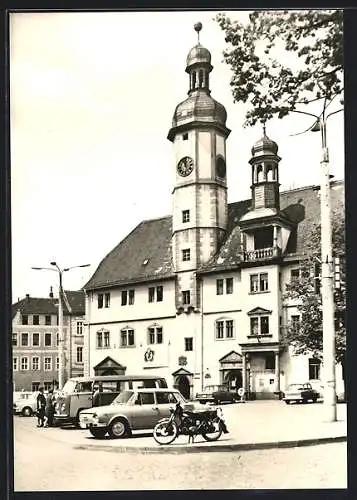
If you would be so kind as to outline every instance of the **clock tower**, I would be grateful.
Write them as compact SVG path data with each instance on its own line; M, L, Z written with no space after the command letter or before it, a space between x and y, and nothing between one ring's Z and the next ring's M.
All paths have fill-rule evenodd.
M179 310L193 310L200 307L199 285L196 279L196 270L216 253L224 237L227 225L226 140L230 132L226 125L227 114L224 106L212 98L209 86L209 76L212 70L210 52L200 44L199 35L203 24L197 23L194 28L198 36L198 42L190 51L187 57L186 71L189 77L188 97L176 107L168 137L173 144L173 176L174 182L173 195L172 247L174 268L177 275L176 306Z

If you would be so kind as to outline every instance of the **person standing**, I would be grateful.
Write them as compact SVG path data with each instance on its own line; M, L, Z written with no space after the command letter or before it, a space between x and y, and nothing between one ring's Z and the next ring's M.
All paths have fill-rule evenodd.
M39 387L39 393L37 397L37 414L38 422L37 427L42 427L44 426L45 412L46 403L46 399L43 393L43 387Z
M45 423L45 427L51 427L53 426L54 408L54 403L53 390L49 390L47 397L46 396L45 415L46 420Z

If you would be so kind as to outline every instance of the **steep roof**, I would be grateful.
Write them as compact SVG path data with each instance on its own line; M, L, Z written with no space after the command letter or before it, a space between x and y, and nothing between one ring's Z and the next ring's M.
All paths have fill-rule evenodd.
M102 260L92 277L83 288L87 290L167 278L174 276L171 252L172 220L171 216L143 221L120 243ZM287 254L303 254L306 243L306 236L315 224L319 224L320 216L320 206L319 189L316 185L280 192L280 205L282 214L291 221L296 228L292 230L287 247ZM226 239L217 253L209 262L202 266L201 270L221 270L236 266L239 261L240 230L238 224L242 216L248 212L251 206L251 199L228 204L228 223ZM343 211L344 203L344 186L343 181L333 181L331 185L331 199L332 209L338 208Z
M39 298L27 296L25 298L12 305L12 318L19 312L25 315L31 315L35 314L42 315L58 315L58 298L53 297L43 298ZM84 293L81 289L80 291L65 291L71 310L69 311L64 300L63 311L66 315L72 314L79 315L84 315L85 311L85 298Z

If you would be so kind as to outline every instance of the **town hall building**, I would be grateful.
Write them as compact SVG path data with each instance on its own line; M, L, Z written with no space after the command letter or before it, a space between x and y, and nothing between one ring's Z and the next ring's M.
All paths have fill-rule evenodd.
M281 332L290 322L300 320L296 305L285 302L286 284L298 277L300 260L306 251L306 236L320 218L319 190L315 185L280 193L278 144L265 135L253 145L251 152L251 199L227 204L226 145L230 132L226 125L227 115L224 106L212 98L210 89L211 53L198 42L189 52L186 63L189 85L187 98L176 107L167 137L172 144L173 194L173 211L171 215L143 221L103 259L85 287L86 299L86 328L84 356L84 374L157 374L165 376L169 384L175 386L187 397L193 397L207 385L223 384L234 390L243 387L248 394L258 398L277 398L289 383L321 379L320 363L311 356L296 356L282 341ZM343 213L344 185L340 180L331 183L331 203ZM341 370L337 369L337 377L341 380Z

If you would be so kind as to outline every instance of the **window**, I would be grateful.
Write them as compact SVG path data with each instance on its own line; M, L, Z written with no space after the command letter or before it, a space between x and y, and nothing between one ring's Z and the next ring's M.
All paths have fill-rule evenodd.
M77 346L76 351L76 362L79 363L83 363L83 347L79 346Z
M56 371L59 371L59 357L56 357Z
M191 336L190 338L186 338L184 339L185 341L185 351L193 351L193 339Z
M224 291L224 283L225 281L225 286L226 294L232 294L233 292L233 278L228 278L224 279L217 279L216 282L216 294L219 295L223 295Z
M101 293L99 293L97 298L98 300L98 308L103 308L103 294Z
M162 327L155 326L153 327L149 327L148 330L148 344L162 344L163 342L163 331Z
M226 338L226 339L230 339L234 338L234 325L233 320L217 320L216 323L216 339L219 340Z
M21 336L21 346L28 346L29 344L29 334L27 333L22 333Z
M182 137L183 137L183 140L188 140L188 133L184 133Z
M105 293L105 308L109 308L110 306L110 293Z
M45 346L48 347L52 345L52 334L50 333L45 333Z
M13 333L12 336L12 346L17 346L18 344L18 337L17 333Z
M157 404L176 404L177 402L176 396L172 393L168 392L157 392L156 395Z
M133 305L135 300L135 290L131 289L133 290L129 290L129 305Z
M97 348L109 348L110 346L110 333L111 332L102 330L97 332Z
M32 360L32 370L36 371L40 369L39 364L39 357L33 357Z
M120 335L120 346L122 347L126 347L135 346L135 343L134 330L129 328L126 328L121 330Z
M50 315L46 315L45 318L45 324L46 326L50 326L51 324L51 317Z
M310 358L309 361L309 380L320 379L320 369L321 361L317 358Z
M151 405L155 404L155 402L154 393L139 393L136 402L135 400L135 404L145 405L149 404Z
M39 325L39 315L33 315L33 325Z
M149 296L148 294L148 301L150 302L154 302L155 298L155 288L153 287L149 287L148 292Z
M32 382L31 386L32 392L36 392L38 391L40 386L40 382Z
M250 275L250 292L252 293L263 292L268 290L268 273L263 273L259 274L254 274Z
M77 335L82 335L83 333L83 322L81 321L77 321L76 330Z
M190 291L182 291L182 301L184 305L187 305L191 303L190 295Z
M13 359L13 370L16 371L18 370L18 359L19 358L15 357Z
M233 278L227 278L226 281L226 293L228 294L232 294L233 292Z
M148 290L148 301L150 302L154 302L156 298L156 302L163 301L163 286L158 286L156 287L149 287Z
M296 333L298 333L299 329L300 321L300 316L298 315L292 315L291 318L291 324L292 330Z
M59 333L57 333L56 336L56 346L60 345L59 344Z
M52 358L50 357L45 357L44 360L44 370L46 371L50 371L52 368Z
M28 325L28 315L22 315L22 325Z
M39 333L33 333L32 336L32 346L39 346L40 344L40 337Z
M185 223L189 222L190 220L190 211L188 210L183 210L182 213L182 222Z
M53 382L45 381L44 384L44 390L47 391L51 390L53 387Z
M250 320L250 334L254 336L261 335L269 335L269 317L267 316L261 316L259 317L251 317Z
M127 291L125 290L124 289L121 293L121 304L122 306L127 305Z
M223 284L224 280L222 279L217 279L216 282L216 294L219 295L223 295Z
M292 269L290 272L290 282L295 282L299 280L300 276L300 269L296 268L298 269Z
M268 370L275 370L275 354L273 353L266 353L265 358L265 369Z
M190 249L185 249L183 250L182 251L182 261L190 261Z
M28 370L28 358L26 357L22 357L21 360L21 370Z

